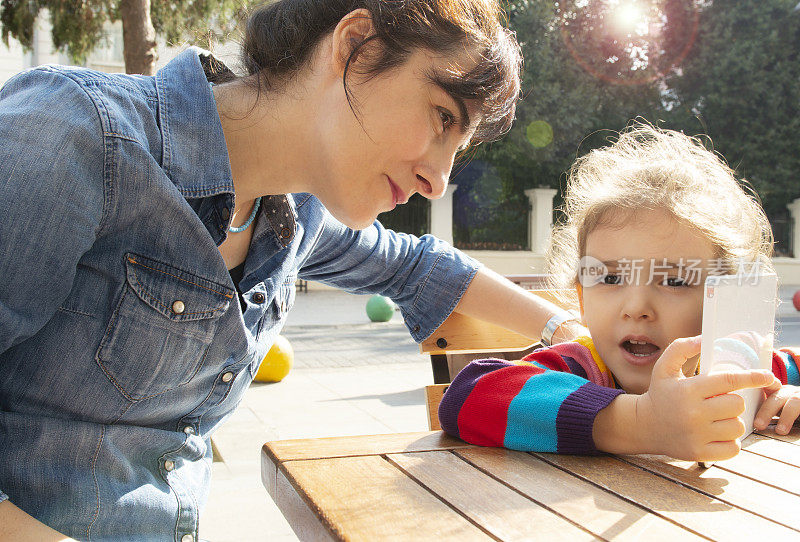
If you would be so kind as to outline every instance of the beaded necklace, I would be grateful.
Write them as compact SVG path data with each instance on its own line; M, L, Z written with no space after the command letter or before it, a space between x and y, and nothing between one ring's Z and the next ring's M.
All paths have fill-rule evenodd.
M252 212L247 220L242 226L238 227L229 226L229 232L235 233L239 233L245 231L252 223L260 207L261 203L261 197L258 197L255 202Z

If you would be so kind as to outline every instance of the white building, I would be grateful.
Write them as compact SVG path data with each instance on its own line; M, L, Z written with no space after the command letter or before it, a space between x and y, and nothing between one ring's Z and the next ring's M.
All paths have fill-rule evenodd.
M20 43L13 38L9 38L9 48L0 43L0 86L17 73L23 70L43 64L75 64L66 53L56 51L53 46L51 36L51 26L47 12L43 10L34 29L34 43L31 51L24 51ZM121 20L113 24L109 23L106 28L107 38L89 57L85 66L105 72L125 72ZM157 69L164 65L183 49L184 45L168 45L159 39ZM224 62L234 64L237 53L237 44L233 42L222 46L213 52Z

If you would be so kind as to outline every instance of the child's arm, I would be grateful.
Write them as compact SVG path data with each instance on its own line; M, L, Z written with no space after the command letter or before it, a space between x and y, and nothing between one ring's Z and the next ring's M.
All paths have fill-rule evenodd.
M598 415L593 433L598 448L613 453L652 453L668 455L675 458L698 461L711 461L731 458L739 452L740 445L736 440L744 434L745 427L739 416L745 411L744 399L732 392L740 389L768 387L776 380L769 371L751 371L723 372L686 378L681 371L685 361L700 353L700 337L674 340L667 348L654 366L648 391L639 396L619 397Z
M654 369L650 389L644 395L628 395L619 390L599 386L567 371L566 361L559 362L560 357L547 350L532 355L541 359L534 365L521 365L499 360L485 360L472 363L455 378L440 404L439 417L444 431L474 444L505 447L519 450L567 453L593 453L599 450L615 453L660 453L683 459L713 460L731 457L740 449L735 440L744 432L744 426L737 417L745 410L742 398L729 392L743 388L768 386L774 379L771 373L761 372L722 373L687 378L680 372L687 359L699 353L701 341L697 338L677 340L667 348Z
M595 416L623 391L598 385L571 372L569 366L552 348L536 352L527 358L534 363L508 361L492 359L473 362L458 374L449 387L440 404L439 417L443 430L470 443L487 446L501 446L517 450L585 454L598 452L591 437Z
M779 434L788 434L795 421L800 415L800 373L797 362L800 352L794 348L785 348L773 353L773 372L777 378L773 384L765 389L767 397L755 417L754 428L761 430L766 429L774 415L781 414L775 432Z

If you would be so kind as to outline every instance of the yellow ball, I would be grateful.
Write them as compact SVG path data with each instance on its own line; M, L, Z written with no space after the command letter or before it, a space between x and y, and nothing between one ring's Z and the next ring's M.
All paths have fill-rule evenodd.
M264 358L259 368L255 377L255 381L266 382L279 382L288 374L293 364L294 353L290 343L284 336L277 336L274 343Z

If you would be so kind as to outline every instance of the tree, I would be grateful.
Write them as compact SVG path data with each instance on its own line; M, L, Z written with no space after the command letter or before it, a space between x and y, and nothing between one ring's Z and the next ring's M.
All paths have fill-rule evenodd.
M477 164L471 175L467 170L454 197L462 208L469 209L468 219L485 215L474 210L479 205L494 207L495 224L470 225L473 243L476 231L505 232L510 218L500 210L524 202L523 190L535 186L561 187L565 173L576 157L606 143L607 137L637 117L694 135L706 134L739 175L749 180L760 197L775 230L778 251L787 254L790 226L785 205L800 194L800 35L800 11L795 0L579 0L511 0L507 9L510 26L518 35L525 61L523 77L524 98L519 104L513 130L500 141L479 147L470 157ZM525 230L524 216L518 216L516 230Z
M604 30L606 15L600 9L609 2L554 2L550 0L513 0L507 7L509 25L516 33L522 48L524 63L522 86L524 95L517 108L517 117L511 132L498 142L479 146L468 158L473 162L452 180L460 187L454 194L455 230L456 244L487 243L491 235L498 246L526 234L526 214L520 210L528 207L524 189L540 186L560 188L565 173L577 156L606 143L611 131L622 129L631 118L642 117L655 122L661 114L660 70L667 69L666 55L651 53L652 65L641 59L635 66L631 54L623 51L642 45L647 36L634 39L624 34L615 39ZM667 45L652 39L651 51L662 51ZM599 77L596 66L614 65ZM596 48L580 44L590 39ZM478 224L474 221L481 217L491 217ZM675 27L664 24L666 32Z
M3 41L8 45L9 36L13 36L26 48L32 47L35 22L42 8L50 12L53 44L58 50L65 50L77 63L83 63L87 57L105 38L105 23L122 20L126 72L153 75L157 58L156 35L161 35L169 42L176 42L185 38L209 48L213 40L227 37L242 18L252 0L175 0L169 1L131 0L3 0L0 4L0 20Z
M761 198L776 234L777 250L787 254L789 237L786 203L800 196L800 48L800 12L795 10L796 0L728 0L707 3L701 11L697 40L681 71L669 78L668 118L670 125L687 133L708 135L714 147L740 175L750 182Z

